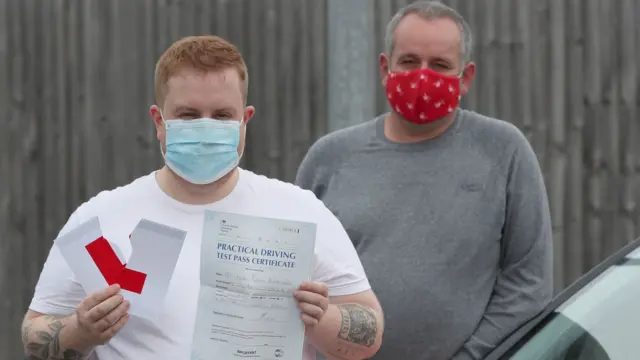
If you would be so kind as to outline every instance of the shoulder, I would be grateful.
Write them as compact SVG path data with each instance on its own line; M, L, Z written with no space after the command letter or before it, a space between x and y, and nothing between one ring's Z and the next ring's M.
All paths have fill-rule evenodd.
M516 126L512 123L507 121L479 114L474 111L463 110L463 117L462 132L470 139L464 140L476 145L476 149L486 154L495 159L497 158L504 159L507 163L512 162L517 157L535 157L535 154L529 141L523 132Z
M274 178L268 177L264 175L258 174L246 169L240 169L241 175L244 178L243 182L253 194L261 198L278 199L282 201L295 201L296 206L313 207L323 203L317 199L313 192L302 188L297 185Z
M248 170L241 169L241 176L245 177L244 183L249 189L252 199L256 199L262 203L267 204L269 209L274 212L292 220L320 223L324 223L327 219L333 215L323 202L317 198L315 194L311 191L294 184L254 173Z
M379 118L376 118L363 123L347 127L324 135L314 142L307 152L298 168L295 182L302 187L316 191L320 197L322 192L318 187L323 187L328 179L344 160L350 154L365 146L369 143L372 138L376 136L376 124Z
M155 180L155 172L138 178L128 184L111 189L101 191L97 194L77 207L62 230L61 233L66 231L93 217L101 215L106 212L117 212L123 207L130 206L138 201L147 194L149 193L150 186Z
M376 123L379 117L359 124L354 125L328 133L322 136L313 143L309 150L309 154L317 155L321 156L326 155L344 154L345 152L349 152L367 142L376 134Z
M473 136L480 137L484 142L491 143L498 146L507 146L509 147L518 146L529 142L521 130L511 122L487 116L471 111L463 110L463 117L466 123L465 125L470 131Z
M499 168L503 169L507 181L512 181L516 172L520 174L525 174L523 178L534 179L536 182L543 183L543 177L540 163L538 157L529 141L523 132L516 126L509 122L485 116L475 113L466 111L467 128L471 130L470 132L476 139L475 143L482 145L475 147L491 157Z

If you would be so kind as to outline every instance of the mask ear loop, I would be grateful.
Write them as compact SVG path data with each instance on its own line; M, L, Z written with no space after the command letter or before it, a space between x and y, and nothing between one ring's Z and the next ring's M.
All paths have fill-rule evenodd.
M244 153L244 151L246 144L246 132L247 124L244 123L244 115L243 115L240 122L240 127L242 127L243 128L245 143L242 149L242 151L239 155L238 159L238 163L240 163L241 160Z
M465 69L463 65L463 68L458 76L460 81L460 87L462 87L464 79L463 80L464 74ZM463 94L459 94L458 97L458 101L461 101L462 95Z
M161 117L162 121L164 125L165 131L165 147L166 145L166 132L167 124L165 119L164 118L162 110L161 109L159 110ZM163 143L159 142L159 146L160 150L162 156L166 163L166 154L164 150L163 152L162 144Z

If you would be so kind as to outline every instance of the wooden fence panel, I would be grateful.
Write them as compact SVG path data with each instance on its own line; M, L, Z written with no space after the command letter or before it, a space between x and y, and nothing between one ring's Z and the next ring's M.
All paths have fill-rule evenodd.
M325 131L326 101L325 71L326 39L325 1L311 0L215 0L179 1L157 0L77 0L0 0L0 134L0 293L0 360L20 358L19 325L32 295L34 286L53 239L70 214L77 206L102 190L122 185L157 168L162 161L148 109L153 102L153 71L158 57L172 42L184 36L198 34L218 34L237 44L247 60L251 78L250 101L258 110L248 129L247 149L242 165L267 175L293 180L298 165L310 144Z
M257 172L285 180L293 180L297 166L312 142L327 131L328 101L327 0L136 0L0 0L0 260L0 360L20 358L19 325L52 240L74 208L102 190L119 186L160 166L161 157L147 109L153 102L153 70L158 57L172 42L186 35L209 33L220 35L239 45L250 70L250 101L258 110L249 126L244 166ZM640 13L640 1L628 0L604 2L597 0L446 0L468 19L475 36L474 59L478 64L477 78L462 106L515 123L530 140L543 167L552 210L557 288L562 288L639 234L640 216L637 205L640 200L638 132L640 68L640 28L634 24ZM363 41L373 41L382 52L385 25L396 10L411 0L374 0L376 32ZM388 108L381 86L376 91L376 109L379 114Z

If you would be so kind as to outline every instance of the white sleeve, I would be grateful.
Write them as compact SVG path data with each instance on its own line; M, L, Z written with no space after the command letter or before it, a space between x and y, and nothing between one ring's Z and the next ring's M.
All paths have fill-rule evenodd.
M29 309L33 311L49 315L63 316L72 314L75 310L78 304L83 300L86 295L81 285L77 282L71 269L62 255L55 241L51 248L38 280L32 300ZM82 223L80 214L81 210L84 205L81 205L70 217L68 221L59 233L58 237Z
M323 209L319 213L319 218L317 222L317 232L315 252L315 260L314 281L326 283L329 289L329 296L341 296L359 293L371 289L370 285L362 265L354 247L347 233L338 219L322 204Z

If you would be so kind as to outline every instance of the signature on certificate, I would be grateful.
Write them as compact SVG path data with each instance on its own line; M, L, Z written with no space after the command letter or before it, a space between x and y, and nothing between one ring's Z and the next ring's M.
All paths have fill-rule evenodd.
M255 317L249 320L253 321L266 322L287 322L284 320L280 320L276 318L271 314L268 312L264 312L259 314Z

